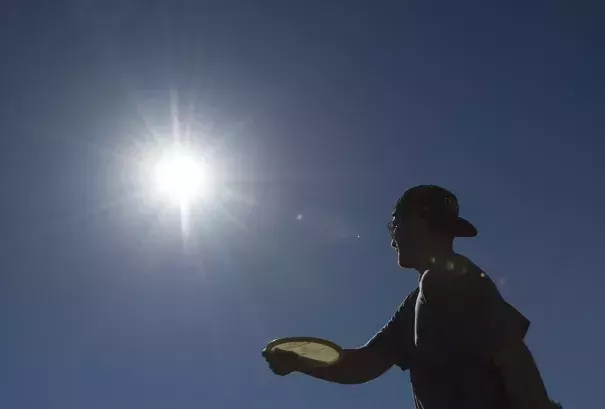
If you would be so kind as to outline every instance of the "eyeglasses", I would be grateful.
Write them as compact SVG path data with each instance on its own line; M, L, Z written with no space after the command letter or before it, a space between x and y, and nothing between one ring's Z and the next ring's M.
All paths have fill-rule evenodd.
M398 226L398 222L395 220L393 220L388 223L387 224L387 228L392 239L394 240L395 238L395 231Z

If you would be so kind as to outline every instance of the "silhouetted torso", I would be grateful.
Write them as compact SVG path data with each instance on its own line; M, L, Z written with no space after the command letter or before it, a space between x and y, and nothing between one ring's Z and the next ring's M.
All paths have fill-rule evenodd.
M504 387L499 372L493 363L485 358L485 351L480 351L482 345L489 347L494 341L507 335L499 335L501 330L523 337L529 325L528 321L515 309L502 299L496 287L486 274L469 262L465 262L470 280L480 280L479 285L484 286L493 302L485 313L490 315L486 319L494 321L487 327L477 320L478 325L469 325L463 329L460 320L451 319L452 326L445 322L448 318L434 308L424 295L421 287L417 288L406 298L390 321L367 345L394 359L402 370L409 370L416 409L508 409ZM469 337L468 343L455 342L454 339L465 339L460 337ZM461 297L466 294L454 294Z

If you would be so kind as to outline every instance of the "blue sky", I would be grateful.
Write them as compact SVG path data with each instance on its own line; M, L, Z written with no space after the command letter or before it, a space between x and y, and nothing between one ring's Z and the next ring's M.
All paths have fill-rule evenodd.
M552 396L571 408L595 408L599 405L605 331L597 313L603 309L603 207L605 72L601 8L594 2L384 1L380 2L320 1L72 1L3 3L0 19L0 196L0 322L0 405L4 408L279 408L412 406L408 375L395 369L368 385L340 387L297 375L279 379L268 371L259 353L271 338L304 334L328 338L347 348L362 344L385 323L416 282L416 273L397 268L386 228L395 199L407 188L420 183L442 184L459 195L462 214L479 226L479 238L459 240L456 247L488 271L507 298L533 322L528 339ZM221 194L196 209L193 232L185 249L176 214L141 199L131 165L138 159L132 150L172 132L171 107L178 108L180 122L215 160L221 175Z

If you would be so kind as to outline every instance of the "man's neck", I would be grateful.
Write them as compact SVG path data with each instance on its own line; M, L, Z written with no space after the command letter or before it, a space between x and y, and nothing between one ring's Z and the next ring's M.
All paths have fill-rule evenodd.
M445 270L449 270L454 268L454 260L459 256L452 248L447 249L435 250L429 253L430 255L426 257L426 260L424 260L415 268L421 276L427 271L433 269Z

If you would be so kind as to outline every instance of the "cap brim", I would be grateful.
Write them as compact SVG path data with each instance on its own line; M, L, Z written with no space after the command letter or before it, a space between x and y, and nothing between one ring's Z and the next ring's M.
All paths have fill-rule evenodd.
M474 225L465 219L460 217L458 217L455 222L454 227L454 235L457 237L473 237L477 236L478 232Z

